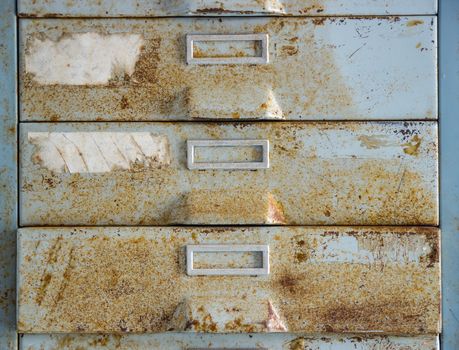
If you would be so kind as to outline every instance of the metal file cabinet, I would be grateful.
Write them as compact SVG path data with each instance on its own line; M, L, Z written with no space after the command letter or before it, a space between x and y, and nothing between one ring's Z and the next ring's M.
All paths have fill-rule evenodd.
M438 188L437 26L435 1L232 1L87 1L71 2L22 0L18 2L19 24L19 223L17 250L17 326L21 349L280 349L437 349L441 326L440 301L440 246Z

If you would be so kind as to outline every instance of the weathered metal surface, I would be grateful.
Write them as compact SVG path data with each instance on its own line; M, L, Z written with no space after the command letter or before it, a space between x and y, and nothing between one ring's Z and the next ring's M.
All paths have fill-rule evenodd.
M399 350L439 350L437 337L433 336L412 337L408 338L404 337L369 336L338 336L304 336L289 334L239 334L225 335L205 334L193 335L181 333L167 333L163 334L135 335L24 335L21 339L21 350L79 350L83 349L94 350L110 349L129 350L187 350L191 347L200 347L204 349L212 349L223 347L228 350L239 347L249 347L258 350L262 347L272 350Z
M349 122L345 123L265 122L261 123L77 123L71 124L27 123L21 125L20 190L20 221L23 226L57 225L126 225L207 224L343 224L438 225L437 130L435 122ZM187 143L189 139L219 140L230 139L269 139L270 164L268 169L250 170L189 170L187 166ZM210 148L201 150L200 157L208 162L256 160L259 150L239 148L227 152ZM130 136L122 139L117 133Z
M337 333L438 334L440 320L439 233L437 228L391 227L268 227L233 228L135 227L80 228L21 228L18 235L18 327L20 332L31 333L54 332L113 332L118 333L179 331L213 333L280 332ZM185 246L189 244L267 244L270 249L270 273L266 276L187 276ZM202 264L238 264L237 258L208 257L202 259Z
M101 19L95 20L69 19L21 20L21 118L25 121L131 121L221 119L351 120L356 119L390 120L411 119L437 119L436 17L407 17L361 18L222 18ZM269 64L187 64L187 38L188 34L266 34L269 38ZM200 59L222 59L231 61L263 55L263 45L255 41L203 41L194 43L194 57Z
M16 31L15 0L1 0L0 5L0 350L16 350L17 340L15 325L15 303L16 237L17 219L17 136L16 130L17 118L17 98L16 81L17 77L16 54Z
M153 16L184 16L189 15L196 16L255 15L295 15L300 16L335 15L376 15L399 14L434 14L437 10L437 4L435 0L341 0L207 0L161 0L153 2L149 0L103 0L96 3L91 0L72 0L63 2L62 0L18 0L20 16L82 17Z
M442 116L440 126L441 136L440 143L442 155L441 160L441 225L443 233L442 240L442 263L443 285L442 291L443 309L442 350L454 350L459 349L459 263L458 255L459 249L459 164L458 160L459 154L459 146L458 142L459 128L458 112L459 106L459 2L454 0L444 0L440 2L442 7L441 18L441 26L440 39L441 43L440 70L441 96L440 103Z

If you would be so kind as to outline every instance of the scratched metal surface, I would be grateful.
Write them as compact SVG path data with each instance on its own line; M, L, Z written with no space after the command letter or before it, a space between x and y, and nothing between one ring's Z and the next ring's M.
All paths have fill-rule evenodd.
M231 15L298 15L303 16L326 15L376 15L399 14L434 14L437 10L437 2L433 0L306 0L224 0L220 1L212 0L161 0L153 2L149 0L106 0L98 1L96 6L93 0L72 0L63 2L62 0L18 0L20 16L40 17L44 16L57 17L98 17L137 16L141 17L150 16L185 16L190 15L195 16L216 15L220 16Z
M260 122L252 123L29 123L21 124L20 149L20 223L26 226L57 225L154 225L180 224L285 224L300 225L317 224L438 225L437 130L435 122L352 122L346 123ZM186 143L188 139L267 139L270 143L270 169L248 170L188 170ZM258 148L204 149L197 156L207 161L257 161L261 155Z
M458 160L459 150L458 136L459 128L458 112L459 108L459 2L452 0L444 0L440 3L442 7L441 18L441 30L440 34L441 46L440 76L441 88L441 121L440 125L441 137L441 203L442 253L442 262L443 284L442 291L443 313L442 350L454 350L459 349L459 263L458 255L459 249L459 164Z
M337 335L305 336L290 334L234 334L230 335L200 334L192 337L185 333L165 333L167 334L135 335L25 335L21 338L21 350L79 350L84 349L99 350L108 349L131 350L183 350L192 348L222 350L221 348L229 350L237 350L242 349L259 350L264 347L270 350L403 350L439 350L438 338L434 336L402 337L387 336L343 336Z
M17 121L16 80L16 31L15 0L1 0L0 5L0 350L16 350L17 340L15 325L16 318L15 313L15 267L17 215L17 142L16 125Z
M437 119L436 17L407 17L343 18L225 18L93 19L24 19L20 21L21 118L25 121L134 121L211 119L226 120L249 119L326 120L348 120L361 119L374 120ZM263 33L269 35L269 63L254 65L186 65L186 34L248 34ZM255 42L231 42L213 44L208 42L195 46L195 55L207 57L242 57L259 55L259 45Z
M332 333L437 334L440 326L439 233L438 228L418 227L259 227L243 228L178 227L30 228L20 229L18 235L18 328L20 333L126 333L178 331L213 333L283 332ZM185 248L187 244L267 244L270 250L270 273L266 276L187 276L186 270ZM240 264L240 259L222 254L201 257L201 264L234 266Z

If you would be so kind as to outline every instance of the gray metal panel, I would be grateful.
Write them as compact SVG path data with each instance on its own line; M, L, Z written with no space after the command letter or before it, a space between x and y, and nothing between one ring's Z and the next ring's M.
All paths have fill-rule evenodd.
M459 211L459 68L459 0L442 0L440 11L440 51L440 109L441 117L440 121L441 169L441 222L442 235L443 307L443 317L442 350L459 350Z
M178 16L191 15L195 16L216 15L222 16L241 15L298 15L303 16L326 15L367 15L408 14L436 14L437 6L436 0L306 0L177 0L162 0L158 1L144 0L106 0L98 1L96 6L93 0L64 1L60 0L19 0L19 13L23 16L38 16L63 17L67 16L80 17L96 17L137 16L141 17L150 16Z
M212 349L220 347L230 350L236 347L260 349L258 347L265 347L270 350L400 350L439 350L437 336L405 337L377 337L371 337L359 335L348 335L344 336L334 335L324 335L320 336L314 335L274 334L243 334L221 335L204 334L194 335L179 333L170 333L168 334L142 335L77 335L73 334L63 335L25 335L21 339L21 350L79 350L83 349L96 350L116 349L121 350L188 350L188 347L196 347L206 349Z
M21 20L21 107L21 120L26 121L97 121L214 120L266 119L271 120L437 120L437 86L436 17L338 18L265 18L211 18L111 19L81 20L71 19ZM186 34L256 34L269 35L269 64L198 65L186 63ZM250 57L263 50L257 41L195 42L195 57Z
M192 333L269 333L284 332L436 335L439 331L440 311L439 229L428 227L325 227L124 227L32 228L20 229L18 238L18 327L21 333L153 333L169 331L186 331ZM270 253L270 275L222 276L187 276L186 246L190 245L268 245ZM249 251L242 254L202 254L197 263L199 267L244 266L260 266L264 264Z
M17 136L16 132L17 114L16 63L16 31L15 0L1 0L0 5L0 350L11 350L16 349L17 339L15 321L15 284L17 209Z
M309 122L191 123L153 123L25 123L21 125L20 186L20 224L27 226L54 225L119 225L224 224L228 225L261 224L314 225L318 224L369 225L438 225L437 122L341 122L331 123ZM270 151L270 165L268 169L246 170L190 170L187 166L187 143L188 139L215 140L236 139L240 140L269 139ZM223 152L208 147L200 153L203 158L218 161L229 159L256 159L255 148L229 147Z

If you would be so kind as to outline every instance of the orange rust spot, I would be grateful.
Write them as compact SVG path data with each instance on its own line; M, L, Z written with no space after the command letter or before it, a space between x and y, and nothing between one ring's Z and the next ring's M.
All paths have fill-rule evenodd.
M415 19L416 20L411 20L407 22L406 26L408 27L412 27L423 24L424 22L423 20Z
M297 261L298 262L304 262L308 260L309 258L309 254L302 252L300 252L295 254L295 258Z
M419 150L421 143L422 139L417 135L414 135L410 141L408 143L402 144L404 153L408 154L409 155L415 156L419 155Z
M52 278L52 275L48 273L46 273L40 280L41 283L37 293L36 300L37 304L40 305L41 305L44 298L46 294L47 290Z
M289 346L289 350L304 350L306 347L305 339L303 338L297 338L290 342Z
M121 109L125 109L129 108L129 102L127 98L128 97L123 96L121 100L120 105Z
M313 19L313 23L318 26L320 25L324 25L325 21L326 23L327 17L318 17Z
M233 112L232 114L232 118L237 119L239 119L241 116L239 112Z
M281 52L286 55L291 56L296 55L298 52L298 48L294 46L288 45L286 46L282 46L281 48Z

